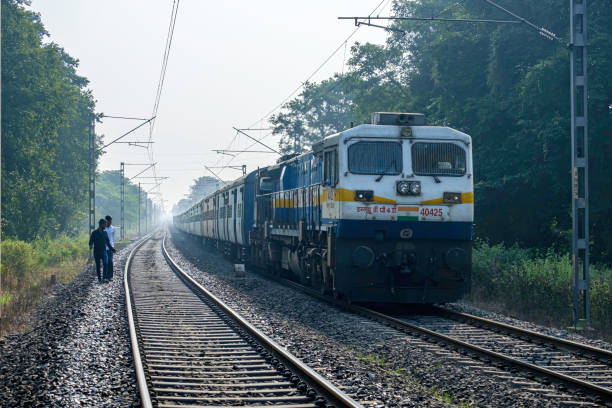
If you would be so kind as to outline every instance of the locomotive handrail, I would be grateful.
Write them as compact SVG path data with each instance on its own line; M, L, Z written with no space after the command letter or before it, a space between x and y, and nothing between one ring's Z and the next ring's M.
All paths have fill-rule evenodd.
M293 189L282 190L270 193L262 194L256 194L257 198L261 197L272 196L272 195L280 193L293 191L302 190L317 186L322 186L322 182L318 182L318 183L311 184L307 186L292 188Z
M433 141L442 142L453 141L462 143L469 146L470 142L459 138L454 138L442 139L434 137L419 137L415 136L407 137L398 135L396 138L402 140L409 140L418 139L419 141L424 140L429 140ZM351 136L343 139L343 144L347 144L350 140L357 139L369 139L381 141L381 136ZM392 137L388 137L388 139L392 139Z

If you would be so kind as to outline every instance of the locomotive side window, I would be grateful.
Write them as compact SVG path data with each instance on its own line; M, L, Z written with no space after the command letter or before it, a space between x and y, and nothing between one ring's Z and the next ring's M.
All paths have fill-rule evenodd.
M412 145L412 161L413 171L416 175L443 176L463 176L466 172L466 151L457 145L452 143L427 143L419 142Z
M335 150L331 150L324 153L324 179L325 181L329 180L333 186L338 182L338 172L337 151Z
M396 175L401 173L403 167L402 160L402 147L400 143L394 142L359 142L352 145L348 148L348 161L349 171L354 174L387 175Z

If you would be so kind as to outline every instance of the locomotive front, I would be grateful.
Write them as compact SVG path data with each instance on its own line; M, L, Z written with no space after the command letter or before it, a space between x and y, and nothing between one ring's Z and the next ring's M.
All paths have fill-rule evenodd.
M371 125L361 125L327 138L314 146L315 153L322 154L324 169L321 209L323 222L330 226L329 237L334 243L329 263L334 265L334 289L354 301L412 302L431 303L455 301L470 290L473 219L473 185L471 136L447 127L425 126L423 114L375 113Z

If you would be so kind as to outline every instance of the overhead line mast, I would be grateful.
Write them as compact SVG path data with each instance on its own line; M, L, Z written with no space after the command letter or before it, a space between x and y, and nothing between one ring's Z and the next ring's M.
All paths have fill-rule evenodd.
M572 205L572 252L574 328L579 328L583 322L586 327L590 325L590 265L589 242L589 212L588 199L589 195L588 172L588 121L587 106L588 102L587 81L587 0L570 0L570 40L568 44L554 33L533 23L490 0L482 0L488 4L513 17L516 21L494 20L460 19L405 17L337 17L341 19L353 19L356 25L367 25L389 29L368 23L372 19L399 20L452 21L523 24L548 39L557 42L570 52L570 62L571 149L572 153L571 159L572 173L571 177ZM393 27L392 31L408 32Z

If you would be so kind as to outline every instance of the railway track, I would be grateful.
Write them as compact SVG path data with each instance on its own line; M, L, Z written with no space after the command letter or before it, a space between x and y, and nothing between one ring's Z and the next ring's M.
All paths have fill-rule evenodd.
M136 374L143 407L226 406L236 405L245 406L321 407L329 406L344 407L360 407L357 403L243 319L236 313L181 270L166 252L164 239L158 234L144 239L130 254L126 263L124 278L129 327Z
M431 307L423 313L416 313L408 307L369 307L353 304L324 295L315 290L285 279L279 279L285 284L353 312L383 323L421 338L428 342L433 342L444 345L456 356L456 352L483 361L482 367L490 374L495 374L502 380L514 381L517 385L526 387L529 391L542 393L548 398L563 399L566 404L584 406L584 399L590 400L593 404L605 404L612 407L612 352L587 345L538 333L481 317L437 307ZM557 386L558 394L552 394L549 388L538 387L539 382L547 385L552 383ZM522 372L529 380L520 380L511 373ZM582 401L571 401L574 395Z

